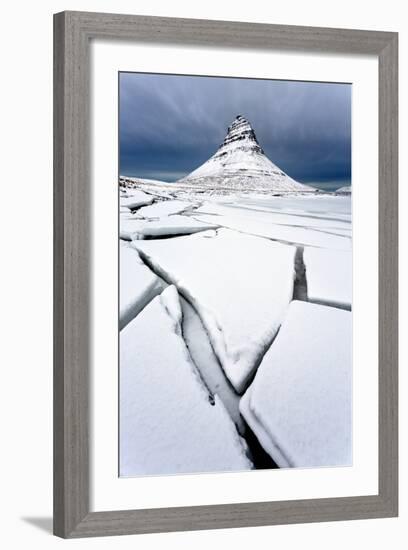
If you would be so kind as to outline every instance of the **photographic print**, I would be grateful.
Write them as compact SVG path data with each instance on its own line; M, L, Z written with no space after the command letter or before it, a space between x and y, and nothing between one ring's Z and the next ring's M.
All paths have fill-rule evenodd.
M352 465L352 265L351 84L120 72L119 77L119 439L119 473L120 477L239 471L278 468L320 468Z

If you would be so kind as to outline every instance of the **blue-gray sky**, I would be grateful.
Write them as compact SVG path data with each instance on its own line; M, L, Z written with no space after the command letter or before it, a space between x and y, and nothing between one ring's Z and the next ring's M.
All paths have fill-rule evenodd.
M243 115L251 122L260 144L269 158L292 177L301 182L313 184L328 190L351 184L351 85L343 84L207 77L129 73L119 73L120 108L120 174L167 181L175 181L192 171L214 154L224 138L228 127L238 113Z

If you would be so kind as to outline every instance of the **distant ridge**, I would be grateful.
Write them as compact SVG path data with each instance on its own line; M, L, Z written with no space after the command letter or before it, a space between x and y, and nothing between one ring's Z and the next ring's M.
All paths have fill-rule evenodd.
M226 137L216 153L203 164L185 177L179 180L179 183L195 185L213 190L219 189L244 192L249 191L254 191L278 193L293 192L315 192L314 188L296 181L285 173L268 158L259 144L252 126L244 116L238 115L229 127Z
M343 186L336 190L335 193L341 195L347 195L351 194L352 191L351 186Z

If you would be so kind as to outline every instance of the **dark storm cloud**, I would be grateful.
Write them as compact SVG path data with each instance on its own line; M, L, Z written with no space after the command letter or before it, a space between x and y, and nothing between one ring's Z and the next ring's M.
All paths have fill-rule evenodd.
M304 183L319 183L322 187L333 188L350 182L351 172L351 86L346 84L313 83L263 80L120 73L120 173L128 175L174 181L187 174L208 159L216 150L222 141L229 125L237 114L242 114L251 122L260 143L269 158L294 178Z

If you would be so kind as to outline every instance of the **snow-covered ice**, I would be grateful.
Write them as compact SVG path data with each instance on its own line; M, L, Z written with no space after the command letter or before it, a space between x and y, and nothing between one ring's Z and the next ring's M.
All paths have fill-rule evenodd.
M271 207L268 200L258 200L257 205L238 200L224 203L222 202L214 202L206 201L193 212L196 214L211 214L219 216L237 216L241 215L245 218L254 218L267 224L274 224L308 228L319 230L324 230L335 233L336 230L350 230L350 220L346 214L339 214L320 212L308 212L301 210L289 209L283 210Z
M324 194L320 195L313 195L292 194L278 197L263 195L238 196L231 201L225 199L221 202L228 204L231 202L239 207L267 209L271 211L282 211L288 213L302 213L339 219L351 220L351 202L350 197L341 197Z
M127 246L120 246L119 257L120 255L120 303L119 324L120 330L133 318L158 294L163 290L164 286L162 281L142 262L137 251Z
M146 218L159 218L171 215L178 214L193 206L191 202L182 201L178 200L167 200L165 201L161 201L146 207L142 207L138 212L139 215Z
M252 462L248 459L246 444L239 434L218 396L212 401L192 361L182 336L181 325L182 313L176 288L171 286L158 296L134 319L120 332L120 476L126 476L208 472L252 469Z
M226 377L212 347L206 331L200 318L193 307L184 299L184 298L180 298L183 315L182 325L183 333L183 337L188 348L193 361L199 371L202 378L212 395L218 395L223 403L231 418L238 428L241 434L244 432L244 423L239 411L239 405L240 397L234 390L232 386Z
M230 382L239 393L243 392L261 357L275 336L293 295L295 247L289 246L227 230L222 229L217 231L203 232L195 235L166 240L133 241L132 245L138 250L146 263L168 282L176 285L181 293L196 309L208 333L215 352Z
M193 218L201 222L212 223L218 223L220 226L256 236L264 237L270 239L290 243L337 249L338 250L349 250L351 247L351 238L340 234L340 230L325 228L314 228L291 225L285 225L274 223L273 214L269 213L257 212L224 207L222 213L209 214L204 213L205 205L200 208L202 213L193 213ZM289 221L286 215L285 220ZM303 221L306 225L307 220Z
M198 221L190 217L178 215L173 215L158 219L144 220L138 216L131 219L128 217L120 219L120 238L127 240L135 240L142 239L146 237L174 236L179 235L186 235L206 230L217 227L215 222Z
M349 197L326 196L313 195L309 196L300 196L271 197L259 196L239 196L203 202L193 213L195 219L210 222L214 220L221 226L248 233L285 242L341 250L351 250L351 201Z
M351 307L352 299L352 255L351 251L346 251L305 247L303 259L306 269L306 273L308 296L309 300L321 303L342 306Z
M351 313L338 309L304 302L292 301L285 320L273 344L265 355L253 382L240 402L241 412L264 448L280 467L314 467L351 465L352 457L351 432L351 414L352 348Z
M137 211L132 211L129 209L120 212L119 222L120 228L126 220L131 220L131 221L144 219L139 216Z
M144 184L149 185L167 185L167 182L160 180L144 178L133 177L127 176L120 176L120 189L126 189L127 192L132 192L132 190Z
M139 190L132 190L131 193L129 191L126 196L120 196L120 207L126 207L130 209L134 209L142 206L151 204L153 202L154 198Z

